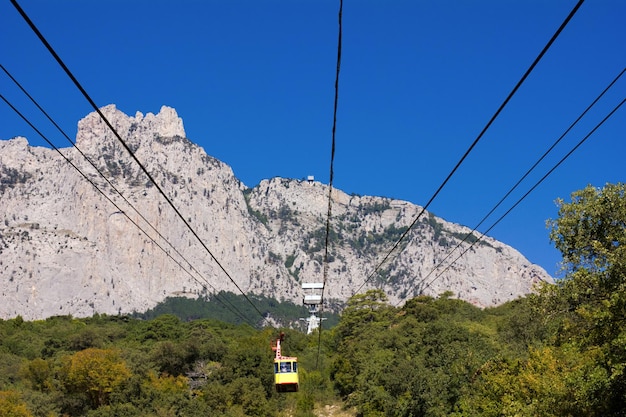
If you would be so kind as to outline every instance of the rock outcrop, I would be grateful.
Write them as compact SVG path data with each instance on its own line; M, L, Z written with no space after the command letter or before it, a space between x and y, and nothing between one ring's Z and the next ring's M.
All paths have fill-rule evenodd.
M173 109L164 106L158 114L127 116L111 105L100 109L150 175L149 179L96 112L79 121L76 146L59 150L67 160L54 150L30 146L24 137L0 142L0 317L36 319L57 315L89 316L96 312L113 314L147 310L169 296L183 295L195 297L223 290L267 295L274 298L301 302L301 282L320 282L323 277L328 186L314 181L272 178L249 189L237 179L229 166L210 156L186 138L182 121ZM378 269L378 265L423 208L408 202L368 196L351 196L333 189L333 205L325 298L337 307L357 291L382 287L394 304L421 293L436 295L446 291L480 306L492 306L529 293L537 282L553 280L543 269L528 262L518 251L485 235L448 269L432 271L471 230L425 212L395 253ZM468 238L448 261L479 238L476 233Z

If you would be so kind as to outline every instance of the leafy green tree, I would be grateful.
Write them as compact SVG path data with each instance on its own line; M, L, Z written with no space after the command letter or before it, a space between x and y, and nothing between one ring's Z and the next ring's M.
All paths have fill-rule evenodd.
M138 397L130 398L139 405L139 408L150 415L163 416L204 416L209 415L210 408L200 399L191 394L188 380L185 376L158 375L151 371L142 381L141 386L141 401L136 401Z
M330 375L334 382L336 388L342 397L347 398L351 396L358 403L357 395L353 395L355 391L360 390L359 375L363 375L363 370L367 363L367 359L372 350L373 345L390 325L391 321L393 308L388 305L386 294L381 290L370 290L363 294L358 294L350 298L342 314L340 322L333 330L334 341L337 354L331 364Z
M98 408L99 409L89 411L86 415L88 417L142 417L146 415L139 410L133 404L129 403L123 404L115 404L103 406Z
M227 352L227 345L223 337L218 333L214 327L217 323L206 320L199 320L189 323L189 339L190 343L193 343L198 352L198 357L211 361L220 361Z
M26 389L20 389L22 398L28 409L35 417L51 417L62 416L60 399L64 394L60 391L56 390L52 392L48 393L38 391L34 391Z
M103 344L102 337L100 333L92 326L81 331L70 338L70 348L75 351L78 351L93 347L97 348L101 348Z
M574 345L566 345L559 347L531 348L527 359L507 360L500 358L487 362L476 375L477 381L459 403L456 416L472 416L491 417L510 416L529 417L540 416L551 417L609 415L595 412L598 407L602 408L603 397L598 395L607 380L605 370L597 365L598 351L579 351Z
M66 385L70 392L76 392L85 393L88 397L92 408L96 408L107 403L109 395L131 376L131 374L123 360L121 359L116 351L109 349L102 349L90 348L76 353L69 358L65 369Z
M205 385L202 390L202 399L208 407L211 412L210 415L218 415L225 412L228 406L229 394L226 386L216 381L214 381Z
M191 343L174 343L170 341L162 341L154 345L151 354L151 360L155 367L159 372L174 376L181 375L190 368L193 362L198 356L198 347Z
M27 408L25 403L21 399L19 393L12 391L0 391L0 415L4 417L32 417L32 415Z
M587 187L572 194L570 203L558 200L558 219L551 221L551 238L562 254L565 277L554 286L544 289L544 298L547 311L563 320L560 341L575 340L584 349L601 349L603 356L599 358L606 370L609 380L609 387L603 394L606 409L597 411L608 414L621 413L626 409L626 184L606 184L604 188Z
M219 376L223 382L229 384L238 379L245 378L256 379L265 389L265 398L274 392L274 372L273 357L268 336L263 333L253 337L241 338L238 343L231 345L222 362L222 366L219 371Z
M263 417L270 417L274 412L267 398L265 389L261 382L258 378L245 377L235 379L228 387L228 390L231 404L240 405L243 409L245 415Z
M376 291L367 294L353 297L349 302L340 322L335 329L337 340L337 355L333 361L331 375L338 391L350 406L356 407L363 416L446 416L453 411L464 389L470 382L477 369L496 353L493 345L494 331L479 323L484 314L477 308L465 302L449 298L445 293L441 298L421 297L410 301L401 309L392 308L384 303L384 294Z
M541 347L553 340L558 324L551 319L550 321L537 319L544 316L545 311L541 307L541 302L536 294L530 294L525 297L514 300L493 308L487 309L485 319L493 324L497 331L498 344L503 350L502 354L514 357L526 357L530 347Z
M183 326L182 326L179 318L173 315L165 314L146 322L145 328L141 332L141 337L145 340L154 340L158 341L162 340L177 341L183 336Z
M53 383L52 379L53 375L53 370L48 361L40 358L37 358L26 363L23 367L21 372L24 378L30 382L33 389L43 392L49 392L53 387Z
M563 255L565 266L568 273L574 273L581 270L585 270L598 275L604 288L611 289L616 289L621 286L626 264L624 244L626 240L626 184L608 184L602 189L589 186L582 190L572 193L572 202L566 203L561 199L557 200L559 218L549 222L551 229L550 237Z
M371 325L380 326L384 326L390 316L391 311L386 294L381 289L369 290L365 293L355 295L349 299L347 305L342 314L340 322L336 329L335 334L341 338L357 337L361 331L368 330Z
M23 360L20 356L13 354L4 352L0 350L0 387L5 387L19 381L20 377L21 364Z
M429 296L419 296L409 300L404 304L403 310L421 322L430 322L436 320L440 316L440 312L434 303L435 299Z

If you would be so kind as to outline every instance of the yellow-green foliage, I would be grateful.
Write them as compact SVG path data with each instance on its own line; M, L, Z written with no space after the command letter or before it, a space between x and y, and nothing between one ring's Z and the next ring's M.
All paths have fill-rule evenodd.
M130 378L131 374L124 361L120 359L118 352L110 349L89 348L78 352L68 357L65 365L62 370L64 374L62 377L66 383L66 387L69 392L86 393L93 408L106 404L111 393L115 391L122 383Z
M26 404L20 399L20 394L14 391L0 391L0 415L4 417L32 417L32 414L28 410Z

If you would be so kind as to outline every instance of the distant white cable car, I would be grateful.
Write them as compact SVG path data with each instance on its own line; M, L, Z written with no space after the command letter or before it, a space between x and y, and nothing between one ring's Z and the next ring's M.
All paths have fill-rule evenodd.
M305 294L304 296L303 303L310 306L315 305L320 305L322 302L322 291L324 287L324 283L303 283L302 288Z
M302 288L304 293L303 304L309 307L310 316L304 320L308 323L307 330L307 334L311 334L314 330L318 328L322 319L317 316L318 306L322 304L322 295L324 287L324 283L303 283Z

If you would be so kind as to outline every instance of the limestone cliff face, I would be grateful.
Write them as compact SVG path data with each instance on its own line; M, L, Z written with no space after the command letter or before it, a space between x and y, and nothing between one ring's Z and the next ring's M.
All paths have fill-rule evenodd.
M163 107L158 114L127 116L111 105L101 110L196 234L192 233L95 112L79 122L75 147L60 149L61 153L83 172L84 177L54 150L30 146L24 137L0 142L0 317L36 319L63 314L86 316L96 312L112 314L144 311L171 295L198 296L221 290L262 294L299 303L302 297L300 283L322 281L328 187L322 183L276 178L265 180L252 189L245 186L235 176L230 167L206 154L204 150L186 139L183 124L173 108ZM358 291L381 286L395 303L421 292L436 295L448 290L458 297L482 306L496 305L530 292L536 282L552 279L540 267L530 264L518 251L486 236L441 276L430 272L470 230L425 213L399 250L378 270L374 270L422 208L407 202L375 197L355 197L334 189L326 299L339 304Z

